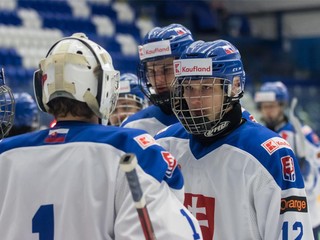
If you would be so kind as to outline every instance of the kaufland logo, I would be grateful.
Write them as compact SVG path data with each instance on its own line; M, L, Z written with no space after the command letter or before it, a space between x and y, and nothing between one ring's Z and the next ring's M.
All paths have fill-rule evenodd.
M165 48L160 48L156 47L155 49L146 50L146 52L145 52L147 55L156 54L164 52L168 53L170 50L169 46Z
M122 81L120 82L119 93L130 93L131 90L130 83L129 81Z
M209 58L205 59L191 59L175 60L174 63L174 72L176 77L181 76L203 75L211 76L212 74L212 60Z
M180 75L181 73L181 61L174 61L174 71L175 75Z
M168 40L164 41L162 41L150 43L140 46L139 47L139 54L140 60L143 60L149 58L167 55L171 55L171 50L170 41Z
M191 73L196 72L200 73L205 72L211 72L211 66L205 67L194 66L192 67L182 67L181 70L182 73L186 73L190 72Z

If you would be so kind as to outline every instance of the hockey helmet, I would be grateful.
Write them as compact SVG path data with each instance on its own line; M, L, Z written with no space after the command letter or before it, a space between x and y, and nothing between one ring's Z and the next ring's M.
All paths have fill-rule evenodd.
M227 109L233 104L238 102L243 95L245 82L245 73L240 54L237 48L229 42L224 40L218 40L210 42L197 41L190 45L182 54L179 60L174 60L174 67L175 79L172 84L171 93L171 102L173 111L189 133L198 134L211 135L214 128L218 125L225 114ZM202 104L195 109L189 106L187 101L198 98L201 103L209 101L209 105ZM193 97L188 96L187 91L192 90L197 84L202 90ZM218 97L214 89L217 85L221 87L221 93ZM221 103L219 106L213 106L218 98Z
M77 33L69 37L64 38L55 43L48 52L46 58L40 61L40 68L34 73L34 87L36 99L39 107L44 112L48 112L48 102L55 98L62 97L73 99L86 103L91 110L101 119L107 119L115 106L118 94L119 75L119 71L114 70L111 57L107 51L97 44L91 41L82 33Z
M119 126L122 122L125 119L129 116L139 111L147 106L146 98L142 91L141 91L137 76L132 73L125 73L120 75L120 79L119 96L117 104L114 111L110 116L110 124L113 125Z
M194 41L191 32L187 28L180 24L171 24L164 27L156 27L147 33L139 47L140 64L138 74L140 83L142 87L142 90L152 103L162 108L162 110L171 112L170 101L169 87L174 77L172 67L172 61L180 57L181 53ZM161 70L153 68L148 71L148 63L164 60L164 59L171 58L167 63L162 63ZM153 80L157 74L162 74L166 77L170 78L160 82L155 80Z
M277 82L267 82L261 85L260 90L255 93L254 100L258 105L263 102L276 102L274 101L281 103L285 105L288 104L289 98L289 94L286 86L280 81L275 81Z

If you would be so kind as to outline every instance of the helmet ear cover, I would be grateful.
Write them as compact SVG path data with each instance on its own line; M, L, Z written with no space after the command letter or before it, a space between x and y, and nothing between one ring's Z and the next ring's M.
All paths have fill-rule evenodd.
M39 69L34 72L33 81L34 90L37 104L39 109L44 112L47 112L46 108L42 101L43 94L42 93L42 76L43 72L40 67Z
M103 118L106 114L110 114L114 110L115 104L108 110L108 112L101 108L102 96L105 92L103 90L106 86L106 81L109 81L110 76L107 74L108 70L104 70L102 66L104 65L103 60L107 61L104 55L100 54L101 60L93 48L86 40L76 37L71 36L62 39L56 42L49 50L45 58L40 63L39 69L34 72L33 83L36 101L38 106L40 110L44 112L48 112L48 105L44 104L43 97L43 84L47 76L43 75L45 60L48 59L50 54L56 46L58 44L62 41L67 40L75 40L79 41L87 47L94 57L97 63L97 65L94 70L94 73L97 78L97 92L96 97L89 95L83 97L89 100L86 102L89 106L99 118ZM84 64L85 58L81 59L80 55L77 59L67 56L70 61L77 64ZM115 87L118 91L119 74L120 75L118 71L114 70L117 78L117 83ZM116 90L116 96L111 98L111 102L116 102L116 97L118 96L118 92ZM59 61L59 59L54 59L50 61ZM73 86L67 86L68 88Z

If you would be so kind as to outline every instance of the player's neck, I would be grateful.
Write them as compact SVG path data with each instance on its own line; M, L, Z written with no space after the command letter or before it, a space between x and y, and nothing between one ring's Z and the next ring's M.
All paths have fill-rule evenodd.
M273 130L273 131L277 131L276 132L283 127L288 123L288 118L284 115L282 115L279 119L278 123L276 124Z
M79 121L91 123L96 123L98 124L99 122L97 117L95 116L91 116L93 117L89 118L82 116L74 116L70 114L66 115L68 116L61 117L57 117L57 121Z

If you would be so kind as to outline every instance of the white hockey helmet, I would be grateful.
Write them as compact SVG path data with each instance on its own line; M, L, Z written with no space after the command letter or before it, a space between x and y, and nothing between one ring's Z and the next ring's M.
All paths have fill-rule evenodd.
M107 51L97 44L87 38L85 34L81 33L76 33L69 37L63 38L54 44L48 52L46 58L42 59L39 64L40 69L36 70L34 74L34 90L38 106L42 111L47 112L49 108L47 104L53 99L59 97L64 97L80 101L85 102L92 111L101 119L107 120L110 114L114 109L118 97L119 79L120 75L119 71L114 70L111 57Z

